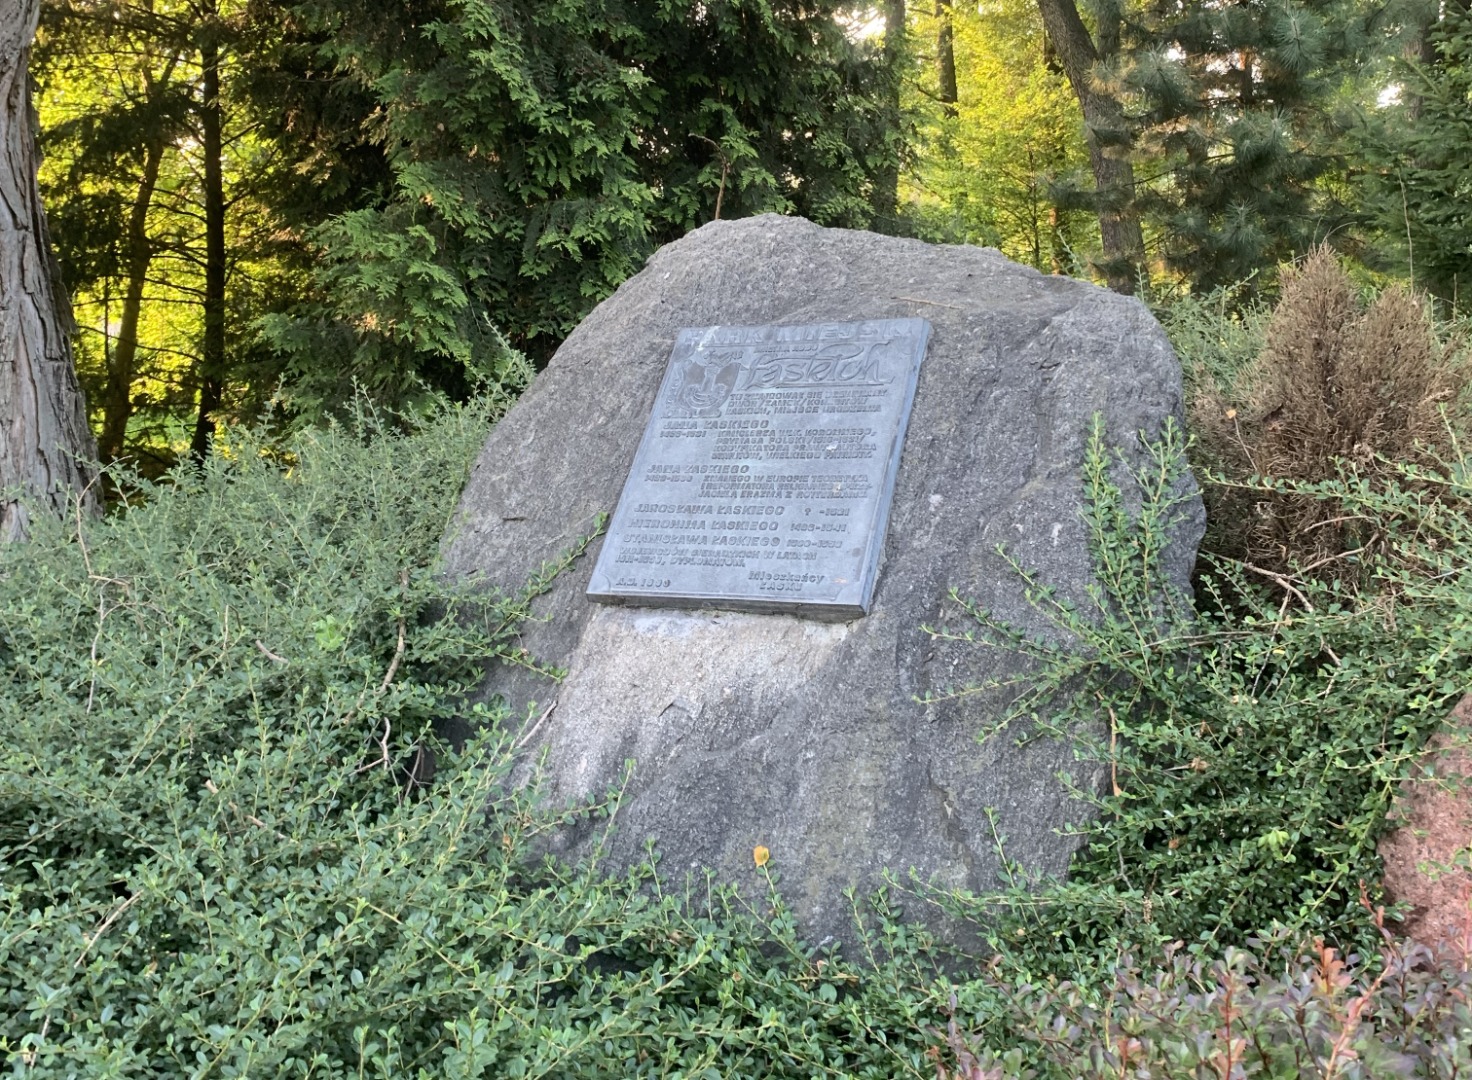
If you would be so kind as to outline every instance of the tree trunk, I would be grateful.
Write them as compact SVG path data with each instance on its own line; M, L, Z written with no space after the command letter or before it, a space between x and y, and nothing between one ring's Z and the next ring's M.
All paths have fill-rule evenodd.
M906 0L884 0L885 33L883 47L883 60L889 82L887 106L897 130L901 121L901 80L906 42ZM893 227L897 220L898 206L899 163L897 154L891 153L890 158L876 176L873 203L879 223Z
M205 38L201 45L203 99L200 112L201 147L204 161L204 208L206 249L203 312L204 330L199 368L200 392L197 421L191 444L191 454L197 463L205 460L215 429L214 415L222 403L226 362L226 273L225 210L222 167L222 108L220 88L220 49L216 36L218 32L218 9L211 2L203 11Z
M936 0L935 9L937 24L937 74L938 96L944 107L945 115L951 119L958 115L957 104L959 99L954 47L954 24L951 0Z
M103 404L104 415L99 450L104 461L113 461L121 455L132 410L131 390L134 378L138 341L138 329L146 277L153 255L152 243L147 232L147 216L157 181L164 149L160 141L147 146L143 172L130 214L126 238L125 266L127 276L117 342L108 363L106 392Z
M27 66L39 15L40 0L0 0L0 540L22 539L28 531L27 505L11 497L16 494L63 514L75 498L89 511L97 506L89 464L96 453L73 363L70 335L74 324L50 240L36 179L38 156Z
M1100 267L1111 290L1133 295L1144 271L1142 230L1134 206L1134 168L1119 140L1124 132L1123 112L1117 100L1096 86L1092 72L1100 56L1072 0L1038 0L1047 38L1079 102L1086 126L1086 141L1095 182L1103 255ZM1106 27L1103 36L1113 37Z

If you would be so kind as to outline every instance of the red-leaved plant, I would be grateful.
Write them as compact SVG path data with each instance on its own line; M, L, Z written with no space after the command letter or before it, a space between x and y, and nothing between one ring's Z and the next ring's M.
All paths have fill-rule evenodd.
M1018 988L993 975L987 978L1005 1001L1010 1029L985 1048L958 1023L954 996L947 1031L936 1031L931 1055L938 1080L1017 1080L1069 1077L1192 1080L1430 1078L1472 1078L1472 977L1467 963L1472 927L1465 927L1461 944L1436 953L1422 945L1400 941L1384 926L1383 909L1373 909L1384 943L1377 963L1344 956L1321 941L1279 965L1242 950L1229 950L1214 962L1189 955L1177 944L1155 971L1144 971L1126 954L1117 965L1115 983L1102 995L1089 995L1069 983Z

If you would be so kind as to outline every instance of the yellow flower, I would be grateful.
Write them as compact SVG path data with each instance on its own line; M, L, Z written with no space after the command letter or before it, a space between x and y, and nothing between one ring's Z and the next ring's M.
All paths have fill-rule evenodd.
M753 857L755 864L758 868L764 867L770 859L770 850L765 846L759 845L753 849Z

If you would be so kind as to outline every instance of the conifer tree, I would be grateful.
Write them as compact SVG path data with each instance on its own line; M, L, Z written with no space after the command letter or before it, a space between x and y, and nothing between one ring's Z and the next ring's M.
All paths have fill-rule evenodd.
M653 248L711 220L767 212L796 212L827 224L868 226L894 158L893 117L884 100L885 70L873 45L849 39L837 16L848 6L835 0L711 0L698 4L453 0L396 7L286 0L279 15L312 79L280 87L283 117L309 117L338 177L360 169L370 182L354 187L326 223L301 222L316 252L314 298L263 323L292 380L351 376L370 383L389 372L447 386L472 378L515 379L514 347L544 357L593 305L639 267ZM361 115L331 115L344 101L358 104ZM319 366L323 354L338 358L329 371Z
M1038 0L1047 24L1085 108L1092 139L1122 157L1126 148L1134 169L1130 192L1095 184L1102 217L1109 208L1147 222L1154 259L1199 290L1239 281L1331 234L1347 215L1322 180L1340 166L1342 129L1334 118L1338 85L1376 44L1371 16L1344 0L1245 0L1241 3L1127 4L1117 0L1098 0L1091 11L1095 38L1087 73L1079 71L1077 40L1084 24L1071 0ZM1097 96L1092 116L1086 99Z
M1129 21L1128 51L1114 73L1132 107L1141 132L1136 147L1167 182L1148 183L1142 193L1142 210L1157 227L1164 261L1200 291L1241 281L1257 270L1269 268L1334 233L1349 215L1322 180L1341 167L1344 128L1334 115L1337 83L1365 57L1373 45L1365 19L1344 0L1257 0L1241 5L1194 4L1173 18Z
M1386 105L1372 117L1364 144L1371 166L1366 175L1369 209L1380 232L1382 248L1415 285L1428 290L1455 309L1465 310L1472 283L1472 174L1467 166L1472 157L1472 12L1460 2L1448 3L1416 44L1423 46L1400 70L1400 101Z

